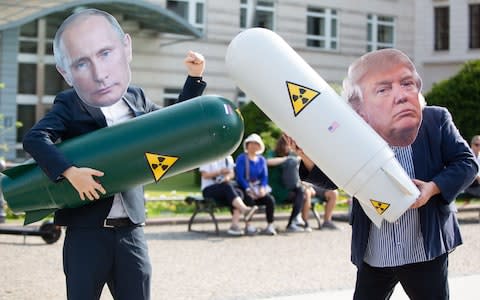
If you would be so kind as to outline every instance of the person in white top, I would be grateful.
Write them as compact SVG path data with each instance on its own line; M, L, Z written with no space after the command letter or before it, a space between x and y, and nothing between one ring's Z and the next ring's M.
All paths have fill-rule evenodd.
M232 223L227 233L231 235L243 235L244 233L240 226L240 217L243 212L247 228L249 222L258 208L257 206L248 207L243 200L243 192L235 187L234 176L234 162L232 156L228 156L224 158L204 165L199 168L201 175L201 187L202 193L205 198L212 198L221 203L230 206L232 215Z

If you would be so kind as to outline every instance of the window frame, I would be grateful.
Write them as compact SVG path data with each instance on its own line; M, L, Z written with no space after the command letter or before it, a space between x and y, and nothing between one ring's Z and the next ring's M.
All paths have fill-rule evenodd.
M469 4L469 49L480 49L480 30L478 30L480 26L480 3L473 3Z
M446 51L450 50L450 7L447 5L439 5L434 7L433 18L434 33L433 38L434 38L433 45L433 51ZM446 14L439 15L441 10L446 10ZM444 26L446 21L446 28L439 28L440 26ZM446 15L446 19L438 19L445 16Z
M339 40L338 36L339 28L339 22L338 13L337 9L326 8L320 7L307 7L306 17L307 21L306 36L306 41L307 47L316 49L329 50L335 51L339 49ZM324 20L325 28L325 35L316 35L308 33L308 26L309 18L316 18ZM317 46L309 45L309 41L324 41L324 46ZM325 12L317 12L311 11L314 9L321 9ZM331 30L334 26L336 35L334 37ZM331 47L334 42L335 47Z
M262 0L257 2L255 9L255 15L254 13L255 19L253 22L252 27L261 27L269 29L275 31L276 24L275 19L275 10L276 6L274 0ZM239 26L241 30L247 29L247 17L250 13L251 6L249 4L251 0L240 0L240 19ZM258 12L267 13L271 13L271 28L267 26L261 26L258 23ZM271 3L271 6L262 4L267 3Z
M167 0L165 4L166 8L170 11L178 15L186 20L190 24L194 27L201 32L205 32L206 22L206 17L205 0ZM178 14L173 10L168 8L168 2L181 2L187 4L187 17ZM201 17L202 21L198 22L197 19L197 14L201 9ZM201 4L201 8L197 7Z
M368 52L381 49L388 48L395 48L396 40L396 36L395 31L396 27L395 16L380 15L371 13L367 15L367 50ZM379 41L379 37L378 34L380 27L390 27L392 34L392 42L385 42ZM392 21L378 20L381 18L390 18ZM371 40L368 38L371 37Z

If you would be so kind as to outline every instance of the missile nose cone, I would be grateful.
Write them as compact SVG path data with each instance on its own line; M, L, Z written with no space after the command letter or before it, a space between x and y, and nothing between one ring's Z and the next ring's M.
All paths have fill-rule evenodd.
M210 132L216 139L220 139L221 143L226 145L231 143L237 141L235 148L237 147L243 135L243 119L238 108L235 107L232 102L224 98L217 96L204 96L202 100L202 107L207 118L212 123ZM220 117L221 122L218 121Z

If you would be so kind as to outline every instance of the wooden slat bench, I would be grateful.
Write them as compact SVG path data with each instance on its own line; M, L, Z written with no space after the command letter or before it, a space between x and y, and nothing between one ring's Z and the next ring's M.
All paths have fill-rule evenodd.
M201 213L207 213L210 217L215 227L215 231L216 235L219 235L219 230L218 221L214 214L216 210L221 207L226 207L221 205L212 198L205 198L201 196L192 196L185 197L185 201L190 204L194 204L194 211L188 222L188 231L195 231L192 227L198 214ZM320 200L317 198L313 198L311 208L312 213L318 224L318 228L322 227L321 226L321 222L320 215L316 209L318 204L320 204ZM281 205L286 203L275 203Z

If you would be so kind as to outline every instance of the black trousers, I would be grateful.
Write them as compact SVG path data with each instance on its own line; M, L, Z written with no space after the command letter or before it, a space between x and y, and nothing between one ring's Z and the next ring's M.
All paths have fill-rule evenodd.
M407 295L413 300L444 300L449 299L448 274L448 254L444 254L430 261L405 265L397 267L386 267L382 268L372 267L364 262L357 271L357 278L354 296L354 300L380 300L390 299L396 285L399 281Z
M89 228L67 227L63 251L64 272L66 277L67 289L67 299L72 300L99 299L103 288L107 284L114 299L119 300L126 300L137 299L141 300L150 299L150 282L152 270L148 253L147 245L142 226L130 226L118 228Z
M288 200L292 202L292 209L291 214L288 221L287 227L291 225L296 216L302 211L304 205L304 201L305 191L302 187L297 187L289 192L288 199Z
M245 192L244 201L248 206L261 205L265 205L265 210L266 218L268 223L273 223L274 221L275 200L273 196L271 194L267 194L263 197L255 200L248 196L248 193Z
M211 198L215 199L215 200L220 202L233 208L232 202L236 197L240 197L243 201L244 196L242 191L238 188L231 182L223 182L221 183L217 183L209 186L203 189L202 193L204 197Z

